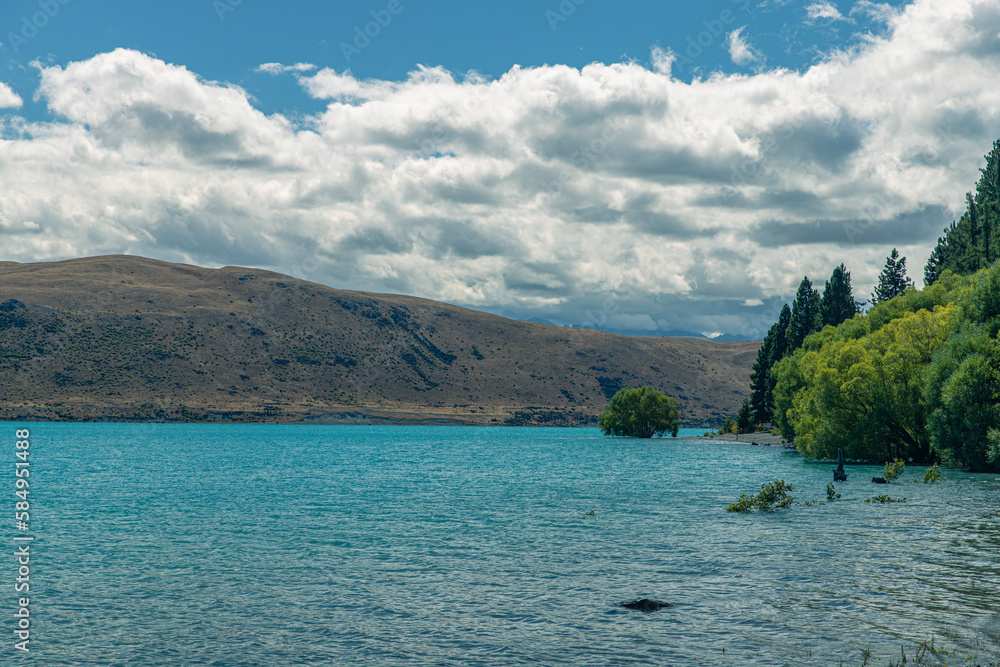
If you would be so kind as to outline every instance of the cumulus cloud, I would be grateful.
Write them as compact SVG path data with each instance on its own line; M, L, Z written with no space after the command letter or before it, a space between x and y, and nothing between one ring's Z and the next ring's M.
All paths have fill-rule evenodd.
M20 108L23 104L22 98L13 91L10 86L0 81L0 109L7 108Z
M332 69L294 71L305 92L327 103L325 110L300 124L257 110L244 89L123 48L64 66L41 66L37 97L54 115L49 122L4 119L0 233L22 262L120 251L206 265L242 264L274 269L338 287L413 294L463 305L572 325L614 321L634 327L763 334L805 273L821 284L835 265L846 262L859 293L874 282L890 247L899 248L916 276L941 228L963 209L962 195L976 180L982 156L1000 132L999 50L1000 8L985 0L917 0L892 19L886 32L847 52L837 53L801 72L766 70L750 75L717 74L689 83L672 78L670 52L654 52L649 68L637 62L511 69L495 80L423 66L401 81L370 80Z
M746 25L731 32L727 38L729 54L733 62L739 65L745 65L754 62L758 62L763 60L763 55L750 47L743 35Z

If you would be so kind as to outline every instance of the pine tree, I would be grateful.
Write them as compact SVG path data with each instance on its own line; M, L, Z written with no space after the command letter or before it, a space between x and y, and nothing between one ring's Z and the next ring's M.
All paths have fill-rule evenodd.
M936 245L930 255L924 268L924 287L932 285L941 275L946 268L949 255L948 235L950 230L954 230L957 224L953 222L950 228L945 228L945 237L939 237Z
M820 297L818 291L814 290L811 282L806 275L801 282L791 309L791 316L787 335L789 351L793 351L801 347L806 337L810 334L822 328L822 318L820 310Z
M909 287L913 286L912 280L906 276L905 257L900 258L897 250L894 248L888 258L872 295L872 305L891 299L901 294Z
M991 265L998 257L997 228L1000 224L1000 139L994 141L990 153L985 156L986 167L980 170L981 175L974 192L966 196L967 209L960 219L944 229L944 237L939 238L924 271L925 284L930 285L947 269L959 274L968 274Z
M766 423L771 421L771 411L767 401L771 366L777 328L779 324L773 324L769 330L758 351L757 358L753 366L751 376L751 394L750 403L753 413L754 423Z
M750 404L750 401L745 399L742 404L737 416L736 422L737 428L737 433L752 433L755 429L755 423L753 417L753 411Z
M976 192L974 202L978 209L978 216L983 238L982 251L985 262L982 266L989 267L996 256L992 249L994 233L993 229L1000 215L1000 138L993 143L991 152L985 156L986 167L980 170L981 176L976 186Z
M830 279L826 281L821 301L821 312L823 325L836 326L860 312L860 306L853 297L850 274L842 263L834 269Z
M773 366L784 357L787 351L787 331L792 313L788 305L784 304L779 316L778 322L771 326L763 340L751 373L751 396L749 401L753 424L765 424L773 421L774 400L773 395L776 382L772 372Z
M767 380L767 387L764 400L767 407L768 419L758 423L766 423L774 420L774 412L775 408L774 393L777 381L773 371L774 366L790 352L788 341L788 331L791 319L791 310L788 304L784 304L774 329L775 333L774 341L771 350Z
M791 319L791 310L788 304L784 304L779 316L775 332L775 338L772 353L771 364L772 366L783 358L790 352L788 338L788 330Z
M980 267L979 255L981 250L978 241L979 229L980 225L977 213L977 208L972 193L967 193L966 196L968 211L970 238L972 271L977 271Z

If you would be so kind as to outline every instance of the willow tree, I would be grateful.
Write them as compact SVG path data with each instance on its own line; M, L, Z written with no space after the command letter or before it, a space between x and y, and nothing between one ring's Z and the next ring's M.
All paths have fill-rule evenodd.
M665 395L649 386L640 388L623 388L613 396L599 420L599 426L604 435L646 438L670 432L675 438L679 428L680 411L676 399Z

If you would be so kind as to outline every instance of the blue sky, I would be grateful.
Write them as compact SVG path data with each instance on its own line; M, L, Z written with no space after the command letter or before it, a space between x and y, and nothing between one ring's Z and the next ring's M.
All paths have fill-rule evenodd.
M0 195L0 228L7 260L28 262L118 251L206 265L253 264L344 288L409 293L518 317L644 333L681 329L762 334L805 273L821 284L835 265L846 261L863 296L893 245L908 253L915 278L940 230L956 216L983 154L1000 132L993 93L997 64L997 5L982 0L848 1L714 0L702 3L579 0L474 2L404 0L274 3L251 0L182 0L166 3L7 0L0 9L0 176L12 187Z
M365 48L353 53L358 30L387 13L389 2L308 0L291 4L255 0L180 0L164 3L107 0L88 2L81 0L7 0L0 9L1 43L9 82L28 102L38 80L30 62L65 64L119 48L134 49L186 67L208 79L236 83L255 96L264 112L309 113L320 109L294 85L284 85L253 71L263 62L308 63L340 70L349 68L356 77L401 80L418 65L438 66L460 73L472 70L497 78L515 65L526 67L561 64L579 68L591 62L613 63L632 59L648 63L652 46L675 50L683 59L674 70L685 80L719 71L750 72L765 66L803 69L833 50L854 46L865 32L886 30L870 13L854 12L848 25L822 16L811 20L809 8L827 3L781 2L762 3L757 0L712 0L694 3L639 0L566 2L527 0L471 2L456 0L399 0L400 10ZM766 58L763 62L733 63L725 36L743 26L756 51ZM43 104L25 111L38 118L46 112Z

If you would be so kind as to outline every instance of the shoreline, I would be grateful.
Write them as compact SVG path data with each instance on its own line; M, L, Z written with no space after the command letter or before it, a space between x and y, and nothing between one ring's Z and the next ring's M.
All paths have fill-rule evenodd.
M759 446L782 446L794 449L794 444L787 441L781 436L763 432L755 432L757 433L739 434L721 434L715 433L705 436L698 436L698 439L707 440L716 440L728 442L736 442Z

